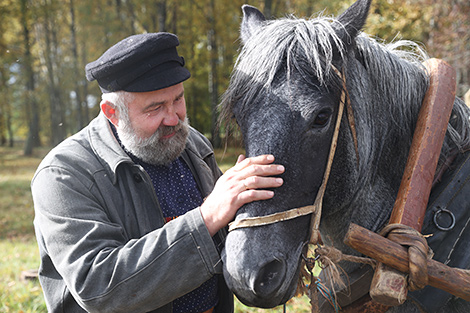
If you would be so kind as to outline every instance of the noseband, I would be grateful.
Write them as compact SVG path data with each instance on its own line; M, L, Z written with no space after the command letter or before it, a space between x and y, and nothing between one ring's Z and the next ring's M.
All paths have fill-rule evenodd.
M337 118L334 132L330 148L328 160L322 182L313 205L310 205L264 216L252 217L237 220L229 224L229 232L236 229L260 226L267 225L288 220L307 215L312 214L311 221L311 226L310 243L314 244L321 243L321 238L319 230L319 226L322 208L323 197L324 195L336 149L339 131L345 104L347 105L349 123L353 136L356 152L356 156L359 161L357 139L353 115L349 97L346 87L346 79L343 71L342 74L337 68L333 67L334 72L342 79L342 91L339 105Z

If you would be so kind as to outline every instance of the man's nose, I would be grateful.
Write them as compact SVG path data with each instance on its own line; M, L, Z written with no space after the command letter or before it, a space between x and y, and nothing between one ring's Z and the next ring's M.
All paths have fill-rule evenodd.
M176 110L175 110L174 106L168 106L167 111L166 109L164 120L163 118L162 124L166 126L175 126L177 125L179 121L179 117Z

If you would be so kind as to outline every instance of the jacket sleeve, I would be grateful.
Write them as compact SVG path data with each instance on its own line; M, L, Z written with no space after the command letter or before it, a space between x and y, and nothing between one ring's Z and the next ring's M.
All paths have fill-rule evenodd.
M80 305L89 312L147 312L166 304L196 288L215 274L221 272L220 256L206 228L198 208L193 210L160 228L150 232L142 237L130 239L122 225L111 220L96 194L94 181L82 173L55 166L45 167L36 174L32 182L32 191L35 208L35 227L45 253L49 256L53 266L64 280L67 287Z

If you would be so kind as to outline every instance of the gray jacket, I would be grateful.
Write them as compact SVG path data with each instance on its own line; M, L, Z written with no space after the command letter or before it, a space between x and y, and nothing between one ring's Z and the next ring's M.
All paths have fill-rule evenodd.
M133 163L117 142L104 115L100 114L88 126L53 149L41 163L32 181L32 192L35 209L34 223L41 259L39 275L49 312L156 312L160 313L171 312L171 301L196 288L215 274L219 277L219 303L215 311L219 313L233 312L233 297L227 288L221 274L222 266L219 253L221 248L215 244L204 223L199 209L194 209L166 225L150 179L142 167ZM192 171L203 197L209 194L221 173L217 166L210 143L197 131L191 129L183 157ZM218 242L223 242L225 232L218 232Z

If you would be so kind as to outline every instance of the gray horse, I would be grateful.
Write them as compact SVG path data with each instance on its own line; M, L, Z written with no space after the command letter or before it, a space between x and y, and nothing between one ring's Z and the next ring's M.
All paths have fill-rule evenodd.
M356 125L357 152L348 118L343 114L339 135L338 145L324 199L320 228L324 242L350 254L359 254L342 243L350 222L355 223L375 232L379 231L387 224L399 187L420 107L429 84L429 78L422 64L427 57L420 47L406 40L385 45L360 32L368 14L370 0L359 0L336 19L323 17L306 20L293 17L269 21L254 7L244 6L241 32L242 48L221 105L223 120L234 119L240 128L248 156L270 153L276 157L276 162L285 165L284 185L276 190L274 199L248 204L239 210L236 219L266 215L312 204L322 182L342 91L342 80L337 71L344 73ZM265 226L237 229L228 235L223 255L225 279L240 300L247 305L268 308L284 303L294 295L301 258L309 232L309 215ZM456 98L438 165L440 183L433 187L423 233L433 233L429 243L436 254L435 258L452 266L463 268L470 266L470 249L468 224L470 208L470 160L470 112L461 99ZM431 287L411 293L405 304L394 308L389 312L418 312L418 306L430 312L470 312L470 304ZM432 220L445 201L447 211L439 211L440 218L456 219L455 225L440 225ZM358 269L359 264L343 262L339 264L348 274ZM446 200L440 196L453 190L457 190Z

